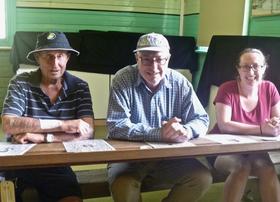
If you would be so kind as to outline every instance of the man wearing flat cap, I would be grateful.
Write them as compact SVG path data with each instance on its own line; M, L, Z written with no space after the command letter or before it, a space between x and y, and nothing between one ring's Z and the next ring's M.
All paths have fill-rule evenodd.
M112 82L110 94L107 120L108 136L112 139L119 139L133 141L141 141L177 143L191 140L207 133L209 121L208 116L196 95L190 82L182 75L176 71L167 67L170 59L169 44L167 40L163 35L155 33L149 33L140 37L138 41L136 50L134 51L137 64L125 67L117 72ZM137 202L141 201L141 188L151 189L164 188L171 188L171 192L162 200L165 202L193 202L198 200L206 191L212 182L212 177L208 169L196 159L187 158L185 159L163 160L139 162L119 163L113 163L108 165L108 178L112 195L115 202Z
M71 47L64 33L60 32L46 32L38 35L35 50L28 53L27 59L38 62L39 68L35 71L20 74L13 77L10 82L4 104L2 115L2 124L4 132L11 141L22 144L29 143L46 143L88 139L93 137L93 118L92 103L88 84L84 81L72 75L66 71L66 66L71 54L79 55L79 52ZM56 168L28 169L15 171L6 175L17 178L18 187L17 192L17 200L20 201L21 188L21 184L34 186L37 190L42 201L47 201L51 202L58 201L81 201L81 192L74 173L70 167L54 167Z

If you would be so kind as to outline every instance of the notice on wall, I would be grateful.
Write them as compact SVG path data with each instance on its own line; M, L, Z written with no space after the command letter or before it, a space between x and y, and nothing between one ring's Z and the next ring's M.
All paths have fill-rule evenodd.
M272 15L279 14L280 12L280 0L252 0L252 6L251 4L252 11L252 15L255 16L259 16Z

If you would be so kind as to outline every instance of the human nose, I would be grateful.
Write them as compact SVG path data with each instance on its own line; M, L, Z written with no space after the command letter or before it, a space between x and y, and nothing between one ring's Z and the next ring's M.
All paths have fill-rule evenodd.
M255 73L254 72L256 71L254 67L251 65L247 67L247 71Z
M54 56L53 55L50 59L50 63L54 66L57 66L59 64L59 60L58 57Z
M152 58L151 61L151 65L156 66L159 64L157 59L156 58Z

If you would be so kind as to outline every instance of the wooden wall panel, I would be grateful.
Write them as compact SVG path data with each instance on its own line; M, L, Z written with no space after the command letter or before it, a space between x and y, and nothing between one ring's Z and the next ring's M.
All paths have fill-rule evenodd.
M187 14L198 14L200 11L200 0L185 0L184 5L184 13Z
M10 79L13 75L12 65L10 64L9 59L10 51L8 50L0 50L0 60L1 64L0 69L1 73L0 82L0 112L2 111L3 103L4 99L6 95L6 92L8 84Z
M171 0L173 1L167 0L93 0L78 0L80 1L72 0L17 0L17 7L21 7L52 8L60 8L75 9L98 10L117 11L140 12L155 13L176 14L180 14L180 0Z
M185 15L184 18L184 36L192 36L196 38L197 38L198 32L199 14L193 14L191 15Z
M88 11L74 10L52 9L18 8L17 9L17 23L16 25L17 31L41 31L58 30L66 32L76 32L84 29L108 31L106 30L116 31L139 32L158 32L170 35L178 35L179 25L179 16L175 15L149 14L137 13L115 12Z
M279 24L280 20L280 16L278 15L274 15L276 16L270 16L256 17L252 17L250 21L249 31L249 35L260 36L275 36L279 37L280 35L280 28Z

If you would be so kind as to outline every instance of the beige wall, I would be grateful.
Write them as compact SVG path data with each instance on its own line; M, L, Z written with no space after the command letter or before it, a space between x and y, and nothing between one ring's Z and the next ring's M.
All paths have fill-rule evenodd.
M199 22L198 41L198 46L208 46L212 36L215 35L241 35L243 30L244 11L246 0L200 0L200 18Z

